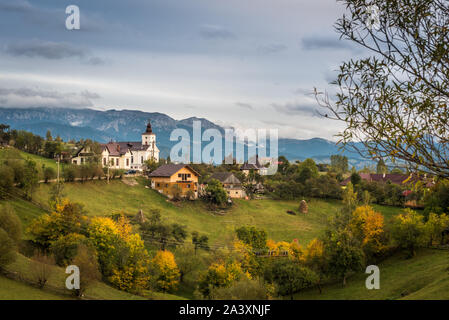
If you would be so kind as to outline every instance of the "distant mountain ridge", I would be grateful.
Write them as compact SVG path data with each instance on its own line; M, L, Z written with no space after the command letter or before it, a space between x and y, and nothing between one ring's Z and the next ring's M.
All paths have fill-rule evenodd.
M73 139L77 140L88 138L99 142L118 141L140 141L141 134L146 127L147 121L151 120L153 130L157 135L158 146L162 157L167 157L171 148L176 142L170 141L170 133L177 128L183 128L191 132L194 119L200 121L203 130L211 128L224 132L224 128L204 118L191 117L183 120L176 120L165 114L157 112L146 112L134 110L117 110L113 109L104 111L89 109L43 108L0 108L0 122L10 125L12 129L26 130L45 137L47 130L51 131L53 136L59 135L66 141ZM294 139L285 139L281 138L278 143L279 155L284 155L290 160L303 160L310 157L321 162L328 162L331 154L346 154L350 160L351 164L359 166L366 162L357 154L346 151L341 152L335 143L321 138L316 138L304 140Z

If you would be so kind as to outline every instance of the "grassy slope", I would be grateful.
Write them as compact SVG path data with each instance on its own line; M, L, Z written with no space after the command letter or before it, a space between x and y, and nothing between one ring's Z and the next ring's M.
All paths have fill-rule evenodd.
M64 299L64 297L41 290L17 281L11 280L0 275L0 300L59 300Z
M103 283L99 282L88 289L86 293L87 296L97 299L120 300L143 300L144 298L127 293L110 287ZM17 281L9 280L9 286L13 288L18 292L17 296L10 296L7 288L0 286L0 299L14 299L16 298L21 299L20 290L27 288L33 293L33 297L29 299L37 299L53 299L52 296L56 299L71 299L70 295L59 295L42 290L35 289L38 291L30 290L35 288L29 286ZM32 273L30 270L30 259L29 259L22 255L18 254L16 261L6 267L6 270L19 273L19 274L28 279L33 279ZM65 288L65 281L68 275L66 274L64 269L59 267L55 267L50 276L48 283L49 285L63 289ZM38 293L43 297L41 298Z
M296 237L302 244L307 244L312 238L318 236L324 228L328 217L342 206L339 201L327 201L312 199L309 203L309 213L305 215L289 215L285 211L297 209L299 201L252 200L254 201L236 200L234 206L223 215L218 215L208 210L202 202L186 202L176 205L166 201L165 197L150 189L144 187L145 180L141 178L139 185L131 187L121 181L112 181L108 184L104 181L91 181L83 183L66 183L64 191L67 197L74 201L84 204L89 215L106 215L123 212L134 216L141 208L146 215L152 209L160 209L163 217L167 222L174 222L186 225L189 231L198 231L208 235L212 243L219 244L232 237L234 228L245 225L253 225L266 230L271 239L290 241ZM47 201L50 186L41 184L35 195L35 199L45 205ZM400 208L377 207L388 218L399 212Z
M10 148L6 148L4 149L0 149L0 160L9 159L14 159L18 161L23 161L29 158L30 159L36 162L38 168L42 168L42 165L45 165L45 167L51 167L56 170L57 170L57 165L55 161L51 159L46 158L36 155L31 154L15 149Z
M365 286L365 281L368 275L362 273L355 275L348 280L347 286L343 288L340 283L324 286L321 296L316 289L297 294L295 299L408 299L449 299L449 279L448 275L449 259L449 254L446 250L426 249L422 249L413 259L405 259L403 254L397 255L388 259L379 265L380 273L380 290L368 290Z

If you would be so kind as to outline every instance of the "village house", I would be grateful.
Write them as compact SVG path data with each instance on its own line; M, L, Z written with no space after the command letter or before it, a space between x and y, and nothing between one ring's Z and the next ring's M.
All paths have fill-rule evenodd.
M213 174L210 178L211 179L215 179L221 182L229 197L232 198L245 198L246 194L244 190L241 182L233 173L229 172L218 172Z
M149 178L151 179L151 188L165 195L170 198L173 198L175 192L180 192L181 197L186 197L190 195L195 199L198 198L198 179L200 174L193 169L189 165L183 164L169 164L161 166L149 174Z
M255 173L262 175L266 174L266 168L262 165L260 164L258 155L256 155L255 163L249 163L247 160L240 168L240 169L246 176L252 171ZM252 161L250 162L255 162L253 161Z
M152 159L156 162L159 162L159 155L160 151L156 145L156 136L152 130L151 124L149 121L146 130L141 136L141 141L133 142L111 142L101 145L101 163L103 167L109 166L112 169L121 169L142 171L147 160ZM73 164L81 165L85 163L94 155L90 147L82 147L71 160Z

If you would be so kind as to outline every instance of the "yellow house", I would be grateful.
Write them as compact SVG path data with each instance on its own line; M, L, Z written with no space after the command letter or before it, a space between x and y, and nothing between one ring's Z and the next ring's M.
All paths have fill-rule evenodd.
M152 172L149 176L151 180L151 187L154 189L172 199L176 192L180 192L181 197L185 197L191 195L194 199L198 198L198 179L200 175L188 165L184 164L166 164L168 165L163 165Z

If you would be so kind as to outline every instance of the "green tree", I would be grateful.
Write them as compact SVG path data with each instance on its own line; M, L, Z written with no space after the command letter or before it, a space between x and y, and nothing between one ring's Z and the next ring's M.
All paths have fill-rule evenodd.
M192 242L194 246L194 251L196 256L196 254L198 249L200 248L205 250L209 250L208 240L209 240L207 236L205 235L201 235L197 232L195 231L193 232L192 233Z
M44 176L44 179L45 183L48 183L48 181L56 178L56 173L54 169L50 167L45 167L43 172Z
M388 169L382 157L378 162L376 168L376 173L379 174L386 174L388 171Z
M277 284L278 292L280 295L285 296L289 295L292 301L294 299L293 294L305 289L311 287L317 283L318 277L314 271L296 262L282 259L274 262L267 270L264 278L269 281Z
M350 272L359 271L362 269L364 262L364 255L359 243L349 230L344 229L342 230L326 231L326 235L324 240L325 250L325 254L328 260L328 271L330 275L334 275L341 279L344 287L345 286L347 277Z
M267 248L267 234L265 230L260 230L253 226L247 227L244 226L237 229L236 230L236 234L239 240L240 240L244 243L250 245L253 249L258 250L263 250Z
M49 130L47 130L46 135L46 140L49 141L53 141L52 134L51 136L51 131Z
M27 159L25 163L23 181L23 187L25 194L28 199L31 199L34 192L38 185L39 179L39 173L36 166L36 162L30 159Z
M207 192L208 198L210 202L219 206L224 206L226 203L228 198L227 194L222 185L221 182L215 179L211 179L208 183L205 191Z
M14 186L14 171L11 167L4 164L0 165L0 199L4 199L9 198Z
M423 221L423 216L414 211L410 209L405 209L404 213L398 215L394 218L392 235L394 239L401 248L407 250L407 257L409 258L413 257L416 253L416 249L424 244L425 238L425 225Z
M348 171L348 159L346 156L340 155L331 155L330 159L331 161L331 169L336 172L339 173L344 173Z

